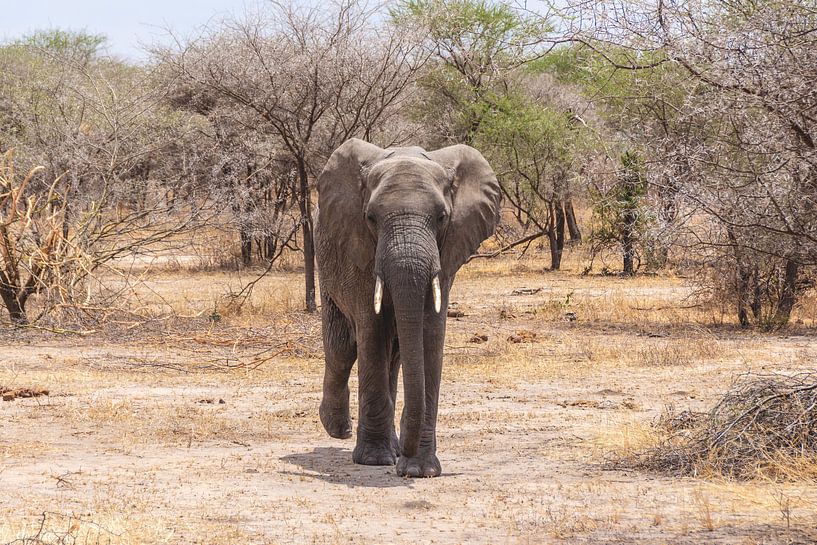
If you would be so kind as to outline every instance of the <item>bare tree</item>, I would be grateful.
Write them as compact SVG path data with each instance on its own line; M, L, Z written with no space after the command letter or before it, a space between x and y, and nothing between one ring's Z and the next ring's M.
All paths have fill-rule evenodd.
M13 152L8 151L0 161L0 257L0 295L12 321L19 324L27 322L26 304L30 296L45 287L49 281L48 277L57 273L53 264L62 262L65 252L62 236L62 218L68 200L61 197L57 191L59 179L54 180L43 200L36 195L25 196L28 185L42 167L35 168L23 177L19 177L14 170Z
M172 108L197 115L202 124L197 139L185 142L174 151L179 154L194 152L199 159L192 165L182 164L175 167L196 172L190 174L199 180L199 184L217 188L220 195L224 198L221 223L223 227L230 227L238 232L242 263L247 266L252 262L255 248L259 258L270 264L280 257L284 249L294 249L293 240L300 227L299 215L295 211L297 207L297 171L289 155L280 149L274 137L259 130L253 122L256 117L245 109L205 88L195 88L183 84L175 86L167 101Z
M288 4L274 4L271 10L248 15L242 19L227 19L212 27L198 40L182 45L175 51L158 51L158 57L185 83L208 89L254 115L256 125L267 134L274 136L281 150L289 156L297 177L296 195L299 209L305 267L305 305L310 312L316 309L312 212L312 182L331 152L345 140L354 136L388 145L396 136L381 134L380 127L389 125L389 120L396 115L418 70L425 59L403 32L391 26L374 24L374 12L355 0L345 0L328 7L298 9Z
M80 48L95 40L67 40L61 33L53 40L46 35L40 39L0 48L0 148L4 151L15 148L17 172L36 172L23 183L15 176L11 156L6 156L2 194L5 238L2 245L6 259L2 281L6 305L14 321L26 321L26 302L32 294L43 294L42 314L53 309L86 306L91 302L90 279L105 283L114 276L99 277L98 273L116 261L171 242L176 235L201 225L212 214L211 201L204 197L175 208L165 192L183 193L187 182L183 178L161 175L167 163L164 152L191 130L187 120L161 107L167 87L160 85L150 70L130 67Z
M701 259L720 271L724 262L735 265L730 275L740 322L748 325L750 315L746 309L768 304L772 323L786 323L796 299L801 268L817 264L817 151L815 145L817 95L813 83L817 77L817 12L809 2L728 2L716 0L695 3L658 1L573 2L567 29L569 37L591 49L615 72L633 74L659 72L667 77L663 86L629 86L630 95L622 98L632 122L635 104L650 106L639 111L649 123L629 123L627 134L647 151L650 185L668 198L662 211L668 217L687 219L685 243L697 247ZM755 297L762 285L780 286L766 293L771 297Z

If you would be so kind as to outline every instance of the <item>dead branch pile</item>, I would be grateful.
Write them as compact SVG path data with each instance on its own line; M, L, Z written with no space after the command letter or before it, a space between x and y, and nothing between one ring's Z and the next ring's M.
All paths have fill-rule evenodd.
M676 414L671 411L662 416L656 425L669 435L659 445L637 455L626 464L683 475L697 475L715 473L738 479L747 479L761 475L784 478L804 475L797 468L812 468L807 472L813 475L817 462L817 370L792 375L770 374L747 374L739 376L725 396L707 413L680 412Z

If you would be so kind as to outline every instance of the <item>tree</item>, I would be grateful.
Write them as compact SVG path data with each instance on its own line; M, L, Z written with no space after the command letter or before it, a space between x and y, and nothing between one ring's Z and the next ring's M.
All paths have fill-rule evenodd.
M294 249L293 240L301 226L297 209L296 170L289 156L280 149L275 139L254 126L254 114L206 88L196 88L184 84L176 85L168 98L169 105L176 110L195 114L202 125L198 139L186 142L175 151L179 154L195 153L198 158L194 165L183 164L179 167L196 170L194 176L204 184L218 188L224 199L224 226L228 226L238 231L242 265L250 265L255 253L270 266L287 249Z
M413 108L415 117L432 129L432 144L437 147L457 143L473 144L483 120L494 108L497 101L508 89L508 78L511 73L541 54L539 47L543 36L550 30L550 25L541 18L526 15L523 11L513 9L510 5L482 0L403 0L391 10L391 16L395 23L412 32L425 52L434 61L419 82L423 93Z
M581 234L573 207L571 183L576 177L572 154L568 149L569 143L576 144L583 129L569 103L578 96L533 66L548 53L542 42L553 28L547 21L508 4L481 0L407 0L398 3L390 13L396 23L413 31L432 60L419 83L420 92L408 115L428 129L430 146L437 147L462 142L480 147L498 170L506 200L513 206L516 218L525 231L535 227L536 234L526 234L508 246L527 244L537 237L547 235L550 241L552 269L559 269L567 225L571 240L581 241Z
M640 261L638 249L650 220L645 201L647 186L643 162L633 151L625 151L620 157L620 166L614 177L611 187L596 186L593 198L594 229L591 235L594 245L593 253L598 252L599 247L605 247L614 244L620 247L623 260L623 275L633 276L636 270L635 261Z
M12 41L10 45L35 50L59 57L76 65L87 66L99 57L102 50L107 42L107 36L80 31L57 29L37 31L18 40Z
M551 270L560 269L565 240L566 208L572 213L571 194L571 180L578 175L579 163L585 147L587 134L583 126L575 122L575 115L564 102L566 90L558 87L551 77L520 75L515 81L514 88L522 91L509 92L502 98L496 97L495 107L482 118L475 142L485 152L496 171L506 202L510 203L518 223L527 229L533 226L539 236L548 236L551 257ZM522 238L529 242L530 235Z
M380 128L389 124L404 100L408 89L425 58L406 38L405 34L391 26L373 24L374 15L355 0L344 0L329 9L308 8L300 9L278 3L268 12L261 12L242 20L228 19L217 25L198 40L185 44L177 51L159 51L159 57L185 84L207 89L251 114L266 134L274 135L278 146L292 160L298 183L295 189L299 210L305 268L305 305L308 312L316 310L312 213L312 182L333 150L350 137L356 136L388 145L401 136L381 134Z
M0 149L5 155L2 195L4 273L1 279L3 298L14 322L28 321L26 303L33 294L43 295L40 316L55 310L86 307L91 301L90 282L115 289L107 293L113 298L122 293L122 276L112 283L98 274L114 261L168 243L177 235L197 227L212 216L211 201L205 197L175 208L166 193L180 194L186 190L186 181L172 173L165 151L186 138L189 120L161 106L167 90L149 69L129 66L96 54L98 38L55 32L35 35L35 39L0 47ZM14 172L37 172L19 180ZM9 149L16 151L13 163ZM101 288L93 296L103 297Z
M63 260L65 247L62 238L62 217L65 212L67 200L57 192L58 179L54 181L44 199L38 199L37 195L26 196L26 188L42 167L34 169L20 179L14 169L13 152L9 151L0 160L0 257L0 296L13 323L27 324L26 305L30 296L44 288L59 269Z
M630 124L632 134L640 130L650 185L675 202L664 210L684 224L680 243L697 250L702 264L711 272L723 270L723 264L731 263L730 282L716 282L716 286L729 286L741 324L749 325L748 305L778 325L787 322L796 300L801 269L817 264L817 169L815 101L813 82L817 76L817 38L812 30L817 26L817 11L807 2L732 2L708 1L692 5L660 0L656 2L613 2L575 3L569 12L567 36L589 48L616 73L627 73L634 81L657 73L668 77L667 85L650 88L634 85L625 100L651 107L651 123ZM779 286L768 291L769 297L755 297L755 287ZM581 27L581 21L599 21L595 28ZM769 313L759 310L769 304Z

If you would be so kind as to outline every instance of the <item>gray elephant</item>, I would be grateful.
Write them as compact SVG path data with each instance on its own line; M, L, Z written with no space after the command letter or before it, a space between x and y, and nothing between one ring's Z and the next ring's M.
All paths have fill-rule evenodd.
M331 437L346 438L352 436L348 381L353 363L358 360L359 390L359 417L353 462L368 465L395 465L398 476L437 477L442 470L436 454L436 422L449 291L457 271L485 238L493 233L499 217L501 195L496 176L482 154L470 147L460 144L428 153L419 147L384 149L357 139L348 140L333 153L317 181L319 196L315 241L321 294L325 372L319 418ZM402 364L405 400L398 441L394 421L398 373Z

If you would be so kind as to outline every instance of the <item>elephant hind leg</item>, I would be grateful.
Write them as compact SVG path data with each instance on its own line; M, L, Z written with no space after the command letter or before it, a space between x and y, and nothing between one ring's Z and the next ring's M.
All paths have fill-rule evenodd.
M375 320L372 324L367 324L358 331L359 411L359 419L357 429L357 442L353 452L353 461L358 464L382 466L395 464L398 457L398 444L396 440L394 402L397 383L393 380L396 369L392 339L396 338L393 329L388 320Z
M319 411L321 421L326 431L331 437L345 439L352 436L352 425L349 406L349 398L350 394L348 384L350 373L357 356L357 348L352 326L333 301L322 293L323 342L325 355L325 369L323 387L323 397Z

